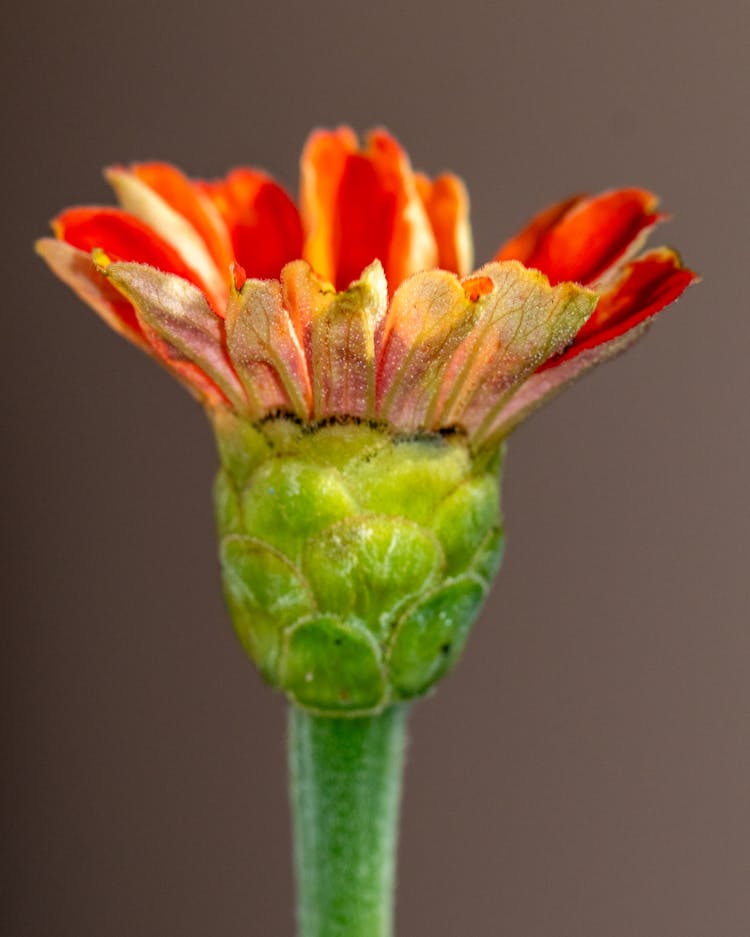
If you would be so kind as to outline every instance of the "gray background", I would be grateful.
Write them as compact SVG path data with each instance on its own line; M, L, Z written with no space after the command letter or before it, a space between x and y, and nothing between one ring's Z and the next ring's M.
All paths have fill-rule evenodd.
M575 191L638 183L659 192L676 219L655 238L676 245L704 278L634 351L579 384L516 433L503 486L510 545L504 569L457 673L413 713L397 919L403 937L746 937L750 932L750 644L748 602L747 46L747 7L739 2L527 3L335 3L132 2L120 5L74 1L20 4L4 12L2 67L4 147L3 473L2 804L1 937L281 937L292 934L292 890L285 791L283 703L262 685L236 644L220 598L209 494L216 459L202 413L176 384L96 321L30 252L50 216L67 204L110 201L99 167L130 159L167 158L196 175L212 176L241 161L264 166L296 189L296 160L307 131L316 124L388 125L427 171L454 168L471 187L478 260L484 259L537 208Z

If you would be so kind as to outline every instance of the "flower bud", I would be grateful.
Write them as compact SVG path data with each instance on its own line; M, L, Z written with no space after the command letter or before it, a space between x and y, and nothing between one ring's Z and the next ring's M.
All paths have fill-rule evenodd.
M326 715L359 715L376 712L391 702L417 697L428 691L456 662L500 563L503 540L499 500L500 457L474 459L462 434L396 435L386 428L354 420L306 426L284 416L253 425L224 413L216 424L222 465L216 482L215 497L224 588L233 623L242 644L268 682L284 691L298 705Z

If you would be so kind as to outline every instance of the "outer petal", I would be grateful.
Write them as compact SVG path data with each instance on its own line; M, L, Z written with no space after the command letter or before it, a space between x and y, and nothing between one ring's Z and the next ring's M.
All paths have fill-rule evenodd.
M282 272L283 301L304 350L312 385L314 418L323 419L337 415L348 415L373 419L375 411L375 344L387 307L387 285L381 263L375 260L346 291L338 292L302 259L287 265Z
M111 328L145 350L152 352L131 304L118 292L96 268L90 255L67 243L53 238L44 238L36 242L36 249L54 273L74 291L85 302L94 309Z
M225 276L217 267L202 237L190 222L136 175L123 168L110 168L105 174L113 189L122 208L138 218L179 253L185 262L197 275L217 312L223 309L227 293Z
M410 273L435 266L437 259L437 246L406 155L395 140L383 130L375 131L369 136L366 151L358 152L355 135L346 127L333 132L319 131L311 136L303 154L301 166L301 205L307 236L303 255L318 273L344 290L374 258L382 260L389 285L393 290Z
M698 276L682 266L678 256L669 249L660 247L626 266L618 279L601 297L594 313L579 332L573 344L565 353L550 359L527 380L498 413L488 432L488 440L497 442L541 405L592 368L627 349L644 334L652 318L681 294Z
M492 282L492 290L484 297L481 319L451 361L439 398L436 420L440 425L460 425L481 445L495 414L509 394L548 358L564 349L592 313L597 300L597 294L571 283L565 283L552 287L545 276L516 262L490 263L478 272Z
M258 170L245 168L232 171L225 180L203 184L203 189L219 211L229 231L235 257L249 277L266 278L278 278L283 265L301 256L303 236L300 218L296 207L285 190L268 175Z
M676 300L689 285L698 279L696 274L682 266L679 256L669 248L659 248L645 254L625 266L616 280L608 286L601 295L594 313L577 335L573 344L560 358L547 362L546 367L554 367L566 360L623 334L657 313Z
M481 311L481 290L467 291L455 275L443 270L434 270L413 275L396 290L385 320L378 358L377 389L377 411L379 418L389 422L403 432L413 432L430 424L443 375L455 351L473 328Z
M433 181L423 174L417 174L416 179L418 190L431 224L438 248L438 266L462 276L468 275L473 266L473 245L471 228L469 218L469 200L466 188L461 179L451 174L444 174Z
M535 218L521 234L504 245L496 255L497 260L516 259L546 274L552 284L570 280L588 285L640 244L645 234L661 217L655 211L658 199L646 190L624 189L606 192L594 197L576 198L548 210Z
M273 280L248 279L239 291L233 289L227 309L226 322L227 342L230 356L251 402L251 418L258 419L278 410L292 412L305 421L310 418L311 392L308 372L304 354L288 312L284 306L280 282Z
M202 290L206 289L203 279L191 268L174 248L139 219L124 211L110 208L83 207L69 209L56 218L52 224L55 234L58 238L87 253L99 247L112 261L131 261L152 266L162 271L172 273L191 282Z
M596 347L587 349L573 358L565 360L553 367L542 369L533 374L495 415L485 434L485 444L491 446L497 443L537 409L571 383L597 365L623 352L638 340L648 328L648 321L617 337Z
M245 408L245 395L225 351L222 321L214 314L201 291L181 278L141 264L122 262L113 263L101 252L96 252L94 258L100 271L108 278L109 282L131 302L150 344L166 366L173 370L210 404L220 403L227 399L240 409Z

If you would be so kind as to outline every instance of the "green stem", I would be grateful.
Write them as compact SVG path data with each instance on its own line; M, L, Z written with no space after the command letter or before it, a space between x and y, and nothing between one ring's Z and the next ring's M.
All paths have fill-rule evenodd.
M298 937L393 937L393 898L399 809L405 734L405 706L393 706L375 717L345 719L315 716L291 705L289 715L289 761L298 899Z

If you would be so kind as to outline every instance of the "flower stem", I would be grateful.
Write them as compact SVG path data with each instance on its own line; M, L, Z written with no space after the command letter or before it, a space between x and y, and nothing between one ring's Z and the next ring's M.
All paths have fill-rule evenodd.
M298 937L393 937L393 898L400 794L403 764L406 706L393 706L376 716L363 718L335 718L316 716L291 705L289 715L289 762L298 900Z

